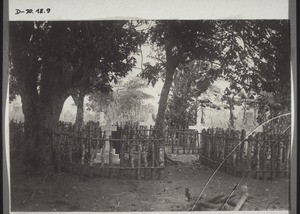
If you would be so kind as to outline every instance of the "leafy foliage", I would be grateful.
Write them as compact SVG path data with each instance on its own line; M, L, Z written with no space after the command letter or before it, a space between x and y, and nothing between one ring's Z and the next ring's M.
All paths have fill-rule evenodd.
M143 35L135 29L133 22L125 21L113 21L89 22L85 21L71 22L66 21L62 22L9 22L10 38L10 60L12 66L10 70L11 79L16 80L16 82L11 81L11 94L19 93L21 97L24 116L24 147L27 151L23 154L30 164L37 164L46 170L51 169L53 165L51 144L45 140L46 138L44 130L53 130L57 126L64 102L71 94L77 91L88 93L92 91L108 91L110 88L110 83L117 80L117 78L124 77L131 68L135 65L136 61L133 55L138 49L144 39Z
M247 92L254 91L258 93L262 91L272 92L275 96L276 102L280 103L284 106L290 106L290 65L289 22L285 20L235 20L215 21L207 20L203 21L196 20L192 21L186 20L179 21L156 21L149 31L149 41L158 53L156 58L158 63L154 65L147 64L142 74L143 77L148 79L150 83L155 84L158 78L164 77L166 86L162 92L170 87L170 83L166 84L167 81L172 82L175 73L174 70L186 65L194 60L201 60L205 62L209 62L215 69L222 72L222 76L232 83L230 90L233 94L237 93L243 88ZM160 118L164 118L165 107L166 103L162 99L167 99L168 93L164 93L167 94L161 99L159 111ZM206 81L203 82L199 81L199 86L202 85L203 89L207 88Z
M227 47L223 53L223 59L221 63L224 68L223 70L226 77L232 82L231 89L234 91L239 91L242 87L247 91L253 90L260 94L262 91L274 93L277 102L285 106L289 106L290 94L290 47L289 22L285 20L266 20L246 21L225 21L219 26L225 29L226 34L222 41L222 45Z
M114 121L120 122L121 121L140 121L148 118L142 118L148 113L153 113L153 106L144 102L145 100L153 98L152 96L142 91L147 85L147 83L141 79L137 77L135 77L126 82L119 81L117 85L113 86L115 90L110 93L106 93L98 92L94 93L89 96L89 102L90 100L89 108L97 112L104 112L107 117Z
M197 100L200 95L207 90L216 79L219 75L217 70L216 70L205 62L201 61L193 61L187 65L180 68L177 72L174 79L174 84L172 90L172 94L168 102L167 110L166 115L166 119L170 127L174 128L175 127L188 128L188 126L196 124L197 114L198 109L200 105L209 105L214 107L210 101L208 103Z
M32 79L32 82L42 93L47 87L48 78L51 77L61 84L56 85L62 90L67 90L73 88L83 88L87 91L109 91L110 86L106 84L112 81L116 81L118 77L124 77L131 68L135 65L136 61L132 54L137 51L138 47L143 41L143 36L136 30L131 22L123 21L103 21L99 22L10 22L11 47L10 47L13 64L11 75L14 76L18 73L25 74L25 70L18 70L15 66L17 59L14 53L19 54L18 64L22 58L31 55L31 61L38 63L36 69L30 69L31 75L28 77ZM52 67L59 67L63 68L56 71Z

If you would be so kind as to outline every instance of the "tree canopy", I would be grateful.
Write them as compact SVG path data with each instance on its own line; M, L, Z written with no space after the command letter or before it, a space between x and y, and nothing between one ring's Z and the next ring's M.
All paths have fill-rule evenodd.
M120 77L124 77L131 68L135 65L136 61L133 55L138 49L143 42L144 38L141 32L137 31L135 27L140 22L122 21L108 21L94 22L80 21L76 22L68 21L62 22L10 22L9 30L10 36L10 60L11 64L10 77L12 79L10 87L10 94L19 93L21 97L24 116L25 138L24 146L30 153L24 155L31 158L31 163L37 163L42 165L50 165L51 147L47 142L42 143L45 137L42 131L44 129L54 129L58 121L65 99L77 90L94 91L110 91L110 81L115 81ZM48 163L43 164L43 160Z
M149 83L155 84L158 78L163 78L165 82L162 91L158 113L157 128L161 131L164 121L164 114L166 109L169 92L173 82L176 72L180 66L184 66L194 60L200 60L210 62L211 68L219 70L218 74L224 77L232 83L230 90L235 94L243 88L247 91L253 90L258 92L262 91L273 92L278 99L278 102L285 102L285 105L289 106L288 101L290 98L290 70L289 63L290 59L289 40L289 22L285 20L195 20L173 20L171 21L156 21L149 30L149 41L156 52L157 63L153 65L147 63L141 76L148 79ZM287 95L285 101L279 101L283 94Z

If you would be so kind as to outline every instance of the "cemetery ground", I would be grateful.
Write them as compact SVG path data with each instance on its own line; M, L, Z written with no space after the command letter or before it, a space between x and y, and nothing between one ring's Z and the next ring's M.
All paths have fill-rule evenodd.
M43 183L42 178L38 173L24 168L21 162L17 160L11 161L11 203L12 211L181 211L188 210L188 203L185 193L185 188L189 188L191 196L196 198L203 188L207 180L214 171L199 164L197 154L193 158L182 155L172 155L174 160L180 161L178 165L166 165L164 173L164 178L160 180L139 180L111 178L89 178L63 173L55 174L52 180L48 179ZM238 200L242 195L241 185L247 185L250 197L242 209L247 210L285 209L289 209L289 179L284 178L270 181L265 181L248 178L244 178L235 191ZM241 178L229 175L222 172L218 172L211 181L204 193L207 198L213 197L222 193L229 194Z

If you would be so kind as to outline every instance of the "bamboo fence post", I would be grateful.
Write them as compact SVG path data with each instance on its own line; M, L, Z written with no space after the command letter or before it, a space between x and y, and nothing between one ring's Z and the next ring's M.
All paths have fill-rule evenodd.
M268 135L265 133L263 133L263 145L262 156L263 172L263 180L266 181L267 179L267 153L268 139Z
M207 160L208 166L212 167L210 166L212 166L211 163L211 159L210 161L211 157L211 148L212 144L211 146L212 138L213 137L212 134L211 129L207 129L207 135L208 133L207 139L208 137L207 144L207 158L208 158Z
M154 173L155 161L155 150L154 145L155 147L154 142L152 138L151 145L151 179L155 178L154 177Z
M218 152L218 162L221 163L224 159L224 129L220 128L219 129L219 137ZM223 165L221 170L225 171L224 170L224 167Z
M195 154L195 150L196 140L196 132L192 132L191 139L191 150L192 154Z
M196 150L197 154L200 154L201 140L201 136L199 132L197 130L196 135L196 141L197 139L196 144Z
M270 142L271 156L270 160L271 168L271 178L272 180L275 179L276 175L275 166L276 155L278 158L278 155L275 149L279 147L279 143L274 139L276 139L274 135L271 134L269 137Z
M57 164L57 168L58 172L61 172L61 162L60 164L61 158L61 147L60 142L59 127L56 129L55 130L53 134L54 137L53 137L55 145L56 145L56 153L57 157L56 158Z
M171 143L172 144L171 147L171 153L174 154L174 142L175 136L174 138L174 133L171 129L170 131Z
M288 179L290 176L289 177L290 173L290 155L291 143L290 134L285 137L286 139L286 150L285 157L286 155L285 159L286 159L285 165L285 169L286 171L285 175Z
M86 152L85 143L85 139L86 135L84 130L83 133L81 134L83 134L81 138L81 144L80 142L82 149L81 164L83 165L85 162L85 156Z
M147 138L142 147L142 153L144 164L144 168L145 166L144 171L144 178L146 181L147 177L147 170L148 166L147 153L148 144L148 140Z
M190 154L191 152L191 148L192 138L192 134L189 130L186 134L187 134L186 139L187 154Z
M72 173L73 156L73 151L72 151L74 139L73 138L73 129L72 131L71 127L69 127L69 136L68 151L68 165L69 173Z
M244 171L245 171L244 168L245 163L246 165L246 161L244 156L245 148L245 141L243 141L240 145L238 150L239 154L238 171L240 176L242 176ZM245 138L246 134L246 131L244 129L240 132L240 136L239 141L241 141ZM237 143L239 143L238 141Z
M256 136L255 134L256 144L256 151L257 149L256 156L256 179L259 179L260 175L260 146L261 134L259 133L258 132Z
M121 179L122 173L122 169L124 166L125 150L125 145L126 141L121 140L120 143L121 143L120 152L120 165L119 176Z
M101 146L102 146L101 162L101 177L104 177L105 171L104 167L105 165L105 153L107 136L105 131L103 131L102 134Z
M112 177L113 173L112 170L113 172L113 162L112 158L113 150L113 145L112 140L110 135L109 138L109 165L108 163L109 167L109 177Z
M205 162L206 166L209 166L209 158L208 160L209 156L209 139L210 141L209 134L209 129L206 129L205 132L204 136L205 144L204 143L205 147Z
M63 129L61 126L58 133L58 142L59 150L58 163L59 161L58 171L61 172L62 163L63 159L63 155L61 155L65 152L63 151L64 147L63 143L64 141Z
M175 131L174 129L175 136L176 136L175 138L177 151L178 156L180 153L180 149L179 145L180 141L180 133Z
M93 148L94 150L93 143L94 145L93 141L94 143L93 136L93 123L89 123L88 126L88 145L89 157L88 166L87 164L88 171L88 175L90 178L93 177L93 169L94 157L94 153Z
M218 151L219 153L219 147L218 149L219 145L220 138L219 137L220 133L219 132L219 128L216 128L215 131L214 144L215 162L214 167L217 167L218 165L219 160L219 156Z
M103 131L102 136L102 144L101 142L102 146L102 149L101 162L103 166L105 163L105 156L104 158L105 151L106 147L105 149L106 141L107 140L106 137L107 139L106 133L107 132Z
M250 135L245 143L247 144L247 165L248 177L251 178L253 174L252 171L252 154L251 154L253 142L253 137L254 136Z
M206 132L204 128L201 132L200 136L201 140L201 147L198 149L200 150L199 153L199 160L201 164L206 165L206 159L203 157L206 157L206 149L205 151L206 145L205 136Z
M184 131L180 131L181 136L180 140L180 144L182 147L182 151L184 155L186 153L185 148L185 132Z
M230 130L228 129L226 129L225 134L225 140L224 145L225 143L224 154L226 158L228 154L229 154L230 150ZM230 173L230 157L228 157L225 161L226 167L226 171L229 175Z
M283 173L282 174L283 166L283 140L282 135L279 136L279 140L278 147L279 145L278 152L278 160L277 167L276 167L278 171L277 171L276 175L277 177L281 177Z
M225 156L224 157L225 149L225 143L224 134L224 130L222 129L219 130L220 134L219 133L220 137L219 141L220 139L219 143L220 141L219 146L219 162L222 162L224 160ZM225 170L224 165L223 165L221 169L223 171Z
M131 170L131 176L134 177L133 174L134 176L134 153L133 155L134 151L134 146L132 142L134 141L129 141L129 159Z
M217 158L217 136L216 129L214 128L212 128L212 139L211 143L212 161L213 159L212 166L213 168L217 167L217 162L216 164Z
M86 167L85 166L87 159L87 136L86 129L84 129L83 132L82 146L82 150L83 150L81 162L82 164L82 170L81 174L84 175Z
M138 143L137 155L138 155L137 159L137 163L136 178L138 180L140 180L140 174L141 160L141 156L142 152L141 143L140 141L136 142Z
M211 128L209 130L210 137L209 138L209 152L208 150L209 158L212 160L209 160L210 167L212 167L213 169L214 165L214 162L211 161L214 161L214 138L215 140L214 130L215 129Z
M223 129L219 129L219 149L218 147L219 153L218 155L219 161L220 164L224 159L224 131ZM224 170L224 168L222 165L222 170Z
M237 176L239 172L240 168L239 160L240 161L242 161L238 158L240 157L241 145L235 149L233 153L233 158L234 158L233 162L234 166L233 165L234 171L234 175ZM240 131L234 131L234 141L233 148L239 143L240 135Z

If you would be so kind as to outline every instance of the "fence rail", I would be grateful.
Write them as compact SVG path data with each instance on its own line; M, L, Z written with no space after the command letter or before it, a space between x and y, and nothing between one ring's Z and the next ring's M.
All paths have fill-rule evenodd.
M239 142L245 138L245 131L238 131L218 129L209 129L201 131L201 139L200 160L202 164L215 168L229 155L220 169L226 172L238 176L247 173L249 177L266 180L273 179L277 177L289 177L290 167L290 135L286 134L277 134L255 133L251 135L238 146L230 156L229 154Z

